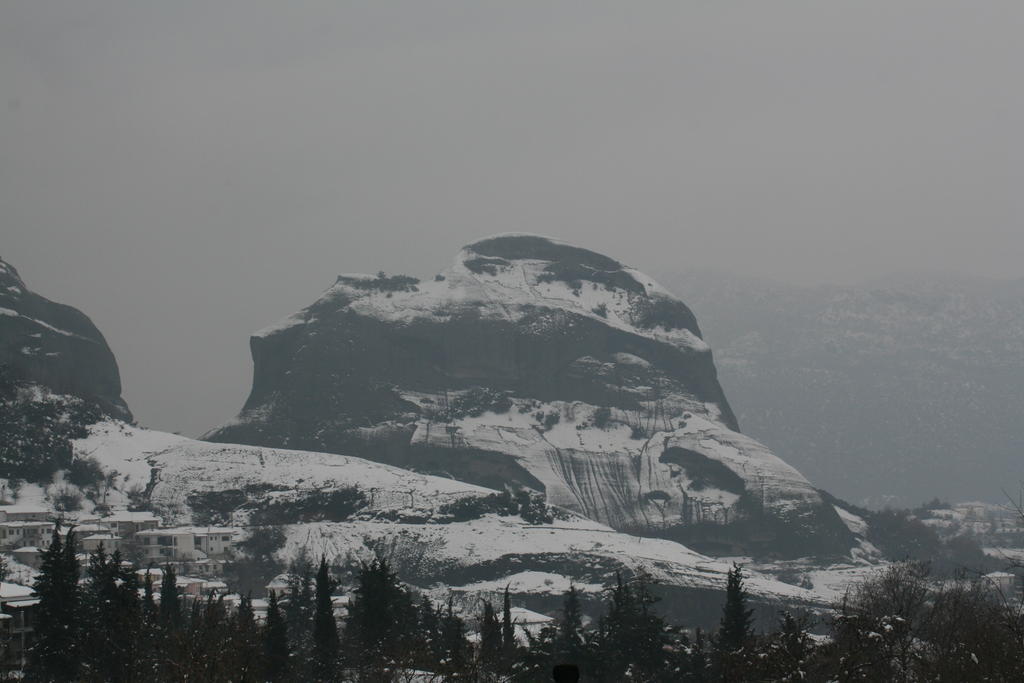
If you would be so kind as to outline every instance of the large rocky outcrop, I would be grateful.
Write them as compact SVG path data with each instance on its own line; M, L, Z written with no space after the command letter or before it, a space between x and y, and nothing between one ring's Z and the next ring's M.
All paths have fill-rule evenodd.
M344 453L492 487L519 485L545 492L548 501L623 530L678 539L708 550L798 553L845 550L850 540L845 527L806 479L758 443L742 435L716 377L712 356L689 309L646 275L600 254L533 235L502 235L465 246L451 267L428 282L402 276L344 275L310 307L250 339L255 368L252 392L238 419L206 435L210 440Z
M46 386L57 392L95 401L109 414L124 420L131 420L131 415L121 396L121 383L116 361L103 336L88 317L75 308L51 301L29 290L13 266L0 259L0 366L8 366L16 378Z

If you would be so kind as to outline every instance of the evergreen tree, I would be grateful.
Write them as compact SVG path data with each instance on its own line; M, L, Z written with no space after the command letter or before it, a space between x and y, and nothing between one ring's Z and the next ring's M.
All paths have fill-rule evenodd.
M617 573L615 586L610 587L606 614L601 618L594 644L601 652L601 660L592 673L600 680L620 680L628 676L645 680L656 680L667 672L668 662L664 650L668 640L667 626L662 618L655 614L652 608L657 599L649 592L646 575L640 573L632 585L624 581Z
M142 604L142 614L144 622L147 626L155 624L158 619L158 611L154 596L154 589L152 576L152 572L147 569L144 580L144 592Z
M288 573L288 598L284 605L284 613L288 631L288 638L294 650L294 658L303 662L309 662L311 653L310 648L312 640L313 615L315 607L314 584L314 572L312 563L304 550L291 564Z
M287 626L280 608L276 593L271 592L268 599L268 607L266 620L263 631L263 650L266 679L272 682L286 681L288 676L290 651Z
M241 681L258 680L258 675L261 646L259 629L257 626L250 593L240 597L240 601L233 615L229 629L229 648L232 653L237 673L237 680Z
M409 660L411 654L406 647L408 641L416 637L417 621L412 599L385 559L378 557L368 563L361 566L350 603L345 638L346 653L351 662L362 668L381 673L396 662Z
M168 563L163 570L160 593L160 618L162 626L169 631L174 631L180 628L182 624L182 612L180 595L177 585L177 579L174 568Z
M482 667L488 671L495 671L501 668L502 658L502 640L501 625L490 601L483 600L483 611L480 621L480 651L479 655Z
M506 665L510 665L515 658L518 646L515 635L513 620L511 614L511 604L509 587L507 584L503 596L502 628L502 643L503 653L506 661Z
M441 670L451 676L458 676L466 671L469 658L469 646L466 636L465 622L454 612L453 599L450 595L446 612L441 621L441 635L443 654Z
M239 605L235 615L236 624L240 630L247 630L255 625L255 617L252 602L251 592L240 597Z
M726 598L718 638L718 648L725 652L733 652L743 648L753 634L752 621L753 610L747 608L747 593L744 586L742 567L734 563L727 577Z
M124 681L132 678L141 619L141 610L136 576L131 567L124 566L119 551L108 557L102 544L90 558L83 600L83 608L88 625L83 634L83 676L88 679L111 681Z
M430 668L441 659L442 651L440 636L440 617L433 604L427 596L423 596L419 604L416 608L416 620L417 626L415 635L414 662L421 668Z
M315 582L315 608L313 624L313 678L317 681L327 681L334 680L339 648L339 640L337 626L333 613L332 594L337 582L330 575L325 556L322 556Z
M709 680L709 660L706 643L706 639L702 630L703 629L697 628L694 641L689 658L689 672L690 680L696 683L702 683Z
M80 566L75 554L75 534L73 526L68 529L66 539L62 540L59 521L53 531L49 548L43 554L40 571L33 587L40 601L36 609L35 642L31 649L28 676L29 680L52 681L75 680L78 676L81 654L79 646L82 628L81 601L79 586Z
M558 632L556 650L556 657L578 665L583 661L584 649L582 611L580 603L579 592L574 585L570 585L569 591L566 593L561 618L558 623Z

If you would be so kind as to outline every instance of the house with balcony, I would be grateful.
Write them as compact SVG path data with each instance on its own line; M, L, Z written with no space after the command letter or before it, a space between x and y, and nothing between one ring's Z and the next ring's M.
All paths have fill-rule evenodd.
M234 537L238 530L231 527L176 527L150 529L135 533L136 542L143 553L145 561L157 564L169 562L195 562L205 560L222 560L232 557L234 550Z

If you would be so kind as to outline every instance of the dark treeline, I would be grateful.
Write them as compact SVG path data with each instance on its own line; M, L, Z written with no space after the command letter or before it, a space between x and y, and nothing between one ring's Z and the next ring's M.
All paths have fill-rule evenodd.
M336 620L332 596L338 584L325 560L293 567L289 589L282 595L270 594L266 618L258 622L248 597L229 607L222 597L186 600L180 595L173 570L166 566L158 586L148 578L141 585L133 566L100 550L82 567L75 555L73 530L65 541L55 532L35 587L39 597L36 638L24 676L30 681L278 681L545 681L556 663L578 664L586 681L997 681L1024 680L1024 622L1018 608L981 583L964 578L935 582L921 564L895 564L852 590L832 614L816 625L829 636L811 636L811 618L782 613L775 632L755 634L741 567L729 572L720 627L709 633L673 626L657 613L649 579L641 574L629 580L620 577L607 589L601 616L588 625L577 590L570 587L558 618L535 633L516 632L507 589L501 605L481 601L478 614L468 620L449 603L440 606L408 590L383 557L357 567L345 618Z

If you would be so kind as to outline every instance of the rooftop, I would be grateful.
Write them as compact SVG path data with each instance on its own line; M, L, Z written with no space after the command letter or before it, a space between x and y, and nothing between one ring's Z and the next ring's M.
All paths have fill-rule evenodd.
M11 600L11 599L28 598L32 596L35 592L30 588L19 584L4 582L0 582L0 599Z

